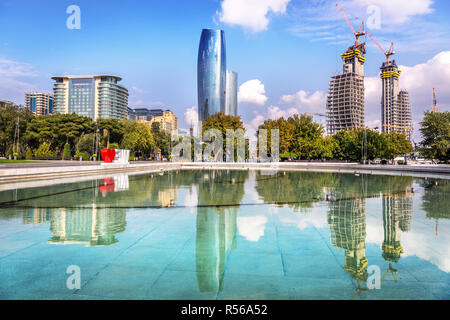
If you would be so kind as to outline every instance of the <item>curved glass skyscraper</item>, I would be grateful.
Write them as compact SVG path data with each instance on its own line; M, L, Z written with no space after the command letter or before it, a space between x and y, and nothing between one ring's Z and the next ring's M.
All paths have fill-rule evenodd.
M204 121L207 117L220 111L225 113L226 89L226 55L224 30L203 29L200 41L198 57L198 105L199 121Z
M226 95L225 114L228 115L237 116L237 107L238 103L237 90L237 73L230 70L226 70Z

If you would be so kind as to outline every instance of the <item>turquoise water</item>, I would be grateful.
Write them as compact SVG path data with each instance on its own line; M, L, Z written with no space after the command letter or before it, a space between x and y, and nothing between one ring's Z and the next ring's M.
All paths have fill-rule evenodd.
M407 177L299 172L279 172L275 174L253 171L175 171L156 174L120 175L70 183L63 180L49 180L36 187L0 191L0 299L450 299L450 181ZM80 289L67 287L68 266L78 266L80 271ZM368 289L380 279L379 289Z

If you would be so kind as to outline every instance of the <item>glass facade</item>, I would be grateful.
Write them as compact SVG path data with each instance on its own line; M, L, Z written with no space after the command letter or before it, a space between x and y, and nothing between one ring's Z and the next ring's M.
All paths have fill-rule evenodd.
M69 104L68 113L70 114L75 113L80 116L89 117L93 119L95 116L94 103L95 105L95 82L93 78L80 79L69 79Z
M225 113L226 89L226 55L224 31L220 30L203 29L201 36L199 48L198 59L198 106L199 120L204 121L207 117L220 111Z
M75 113L80 116L90 117L94 120L101 119L126 119L128 116L128 90L117 83L123 79L117 76L101 75L97 76L72 76L52 77L55 81L54 88L54 94L55 98L54 105L54 111L57 113Z
M237 91L237 73L230 70L227 70L226 75L226 95L225 114L235 116L237 116L237 108L238 104Z

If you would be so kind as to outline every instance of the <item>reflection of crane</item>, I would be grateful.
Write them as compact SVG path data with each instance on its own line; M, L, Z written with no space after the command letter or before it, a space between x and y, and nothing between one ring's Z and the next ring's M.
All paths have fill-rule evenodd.
M355 37L355 43L354 47L358 47L359 43L359 38L360 36L364 36L367 33L364 31L361 32L361 31L364 25L364 21L362 21L361 25L358 31L359 32L356 32L346 15L344 11L341 6L337 3L336 5L345 19L347 23L352 31Z
M437 106L436 91L434 87L433 89L433 105L432 112L435 113L437 112Z
M367 34L378 47L383 53L386 57L386 66L389 66L389 58L391 55L395 55L395 53L393 50L394 43L392 42L391 41L391 45L388 51L386 52L383 48L374 38L369 32L366 32Z
M328 117L324 114L313 112L305 112L304 114L308 116L315 116L313 115L323 117Z

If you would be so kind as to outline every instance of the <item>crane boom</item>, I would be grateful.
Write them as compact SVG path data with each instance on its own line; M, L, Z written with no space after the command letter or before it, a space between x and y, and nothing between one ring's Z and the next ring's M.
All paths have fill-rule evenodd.
M356 34L356 32L350 22L341 6L337 3L336 5L340 11L344 18L354 34Z
M355 46L356 48L359 44L359 38L360 36L364 36L366 33L365 31L361 31L364 25L364 21L362 21L362 22L359 29L358 28L358 32L356 32L346 15L344 11L341 6L337 3L336 2L336 7L338 8L349 26L353 33L355 37Z
M386 52L384 49L375 39L369 32L365 32L378 47L383 53L386 57L386 66L389 66L389 58L390 56L395 54L395 52L393 50L394 43L392 41L389 50Z

